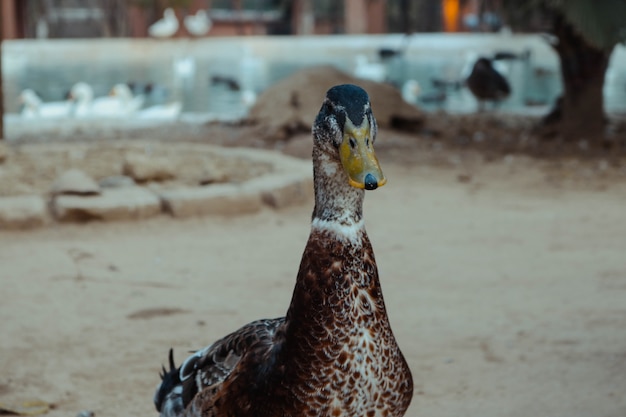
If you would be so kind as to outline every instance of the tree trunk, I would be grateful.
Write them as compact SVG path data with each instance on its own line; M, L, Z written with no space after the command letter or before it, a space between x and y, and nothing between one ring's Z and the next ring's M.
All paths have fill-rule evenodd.
M559 129L564 139L569 140L588 140L593 141L602 139L605 125L605 118L603 100L603 90L604 78L611 52L596 48L583 39L561 15L555 18L555 34L558 39L558 43L555 47L561 62L561 69L564 91L561 110L562 114Z

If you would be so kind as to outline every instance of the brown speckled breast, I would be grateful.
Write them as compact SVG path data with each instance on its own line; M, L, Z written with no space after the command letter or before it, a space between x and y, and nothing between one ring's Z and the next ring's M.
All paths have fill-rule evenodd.
M317 416L403 416L410 403L412 394L412 380L409 368L396 342L388 321L372 248L365 231L361 230L354 241L338 239L333 233L313 229L301 263L297 281L287 319L286 339L283 348L285 362L285 383L296 401L290 415Z
M209 387L198 393L187 411L188 416L278 417L331 416L403 416L411 401L413 388L410 370L394 338L386 313L372 249L364 230L358 233L355 241L339 240L333 233L314 230L311 235L303 256L291 304L285 319L255 322L247 331L254 342L246 342L247 353L235 367L229 377L213 389ZM266 339L267 329L271 329L271 340ZM241 329L236 340L243 341Z

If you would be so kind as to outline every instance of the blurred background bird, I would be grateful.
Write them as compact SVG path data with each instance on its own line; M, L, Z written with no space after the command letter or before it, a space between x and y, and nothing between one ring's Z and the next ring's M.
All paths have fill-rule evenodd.
M168 8L165 9L163 18L154 23L148 28L148 32L150 36L157 38L165 38L173 36L178 31L179 27L179 22L173 9Z
M208 16L206 10L199 10L193 15L186 15L183 21L185 27L187 31L190 35L198 37L206 35L212 27L212 21Z
M466 80L466 85L479 102L479 110L484 110L484 101L491 101L497 103L509 96L511 92L511 88L508 81L494 68L490 59L483 57L479 57L475 63L470 74Z
M72 103L69 101L44 102L34 90L30 89L24 89L19 96L19 101L22 106L21 117L26 118L49 118L66 117L70 115L72 108Z

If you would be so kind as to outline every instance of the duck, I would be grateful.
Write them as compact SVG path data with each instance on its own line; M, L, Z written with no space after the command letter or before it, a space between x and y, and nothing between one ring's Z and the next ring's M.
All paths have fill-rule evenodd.
M69 97L75 104L73 115L80 118L86 117L115 116L119 114L119 109L121 105L120 101L117 97L109 96L94 98L94 92L92 87L88 83L80 81L73 85L70 91Z
M206 35L212 27L212 22L205 10L199 10L193 15L189 15L185 16L183 23L187 31L190 35L198 37Z
M94 92L92 86L85 82L78 82L71 87L70 94L70 99L75 102L75 106L73 110L73 116L79 118L89 118L93 117L100 118L113 118L126 117L135 113L143 104L143 97L138 97L134 98L130 89L126 84L117 84L111 90L108 96L94 98Z
M179 22L173 9L171 8L165 8L163 18L154 23L148 28L148 32L150 36L157 38L167 38L175 35L179 28Z
M416 105L419 96L421 92L421 88L418 82L414 79L407 79L403 84L401 88L401 94L404 101L412 105Z
M466 85L479 102L479 107L482 111L484 101L491 101L498 102L506 98L510 95L511 91L510 85L504 76L493 67L491 59L484 57L480 57L476 61L469 75L466 80Z
M409 46L410 41L412 37L412 33L406 33L403 37L402 45L398 48L388 47L383 47L378 50L378 55L381 60L385 60L393 58L396 58L404 56Z
M313 152L314 201L310 233L301 260L291 301L284 317L255 320L192 354L177 368L170 348L168 370L163 366L160 384L155 392L154 403L161 417L236 416L240 417L309 416L403 416L410 404L413 390L411 371L396 341L388 318L373 250L364 226L363 205L365 192L378 189L387 182L374 151L377 127L367 92L357 85L343 84L328 89L312 128Z
M358 78L378 82L382 82L386 81L387 77L387 71L386 66L382 63L368 60L367 56L362 54L358 54L355 58L354 76Z
M123 114L129 116L135 113L143 107L145 100L145 96L141 94L134 95L131 89L127 84L123 83L117 83L111 90L110 95L119 99L121 103L121 110Z
M174 58L172 62L172 66L175 82L180 83L186 83L188 84L192 82L194 77L195 77L197 66L196 58L190 55L187 55Z
M225 75L216 74L209 77L211 85L224 85L228 90L233 91L241 91L241 86L240 82L233 77Z
M44 102L34 90L30 89L25 89L20 93L19 100L23 107L20 114L22 118L60 118L67 117L71 114L72 108L72 104L69 100L53 102Z
M127 81L126 84L134 96L139 96L144 98L144 103L161 104L167 101L170 95L170 92L167 87L158 83L151 81L145 82Z
M250 110L255 104L257 100L257 93L253 90L249 89L245 89L240 92L240 101L244 108L246 112Z

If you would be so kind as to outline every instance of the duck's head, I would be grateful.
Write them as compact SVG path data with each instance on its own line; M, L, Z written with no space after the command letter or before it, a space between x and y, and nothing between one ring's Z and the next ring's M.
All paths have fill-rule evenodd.
M71 89L69 94L70 100L77 101L89 101L93 99L93 90L90 85L84 82L79 82L74 84Z
M110 90L109 95L112 96L117 97L123 100L128 100L132 99L133 95L131 90L129 86L126 84L119 83L119 84L114 85L112 89Z
M31 89L25 89L20 93L19 100L20 104L24 105L30 108L34 109L41 105L42 101L38 95Z
M347 182L352 186L359 189L372 190L384 185L387 181L383 174L375 154L373 146L377 135L377 124L372 112L370 101L367 93L360 87L350 84L336 85L328 90L322 106L313 126L314 152L330 161L339 161L341 166L347 177Z
M474 68L480 71L489 71L493 68L492 61L489 59L485 57L479 57L476 61L474 65Z
M177 20L176 15L173 9L171 8L166 8L164 11L164 16L166 20Z

